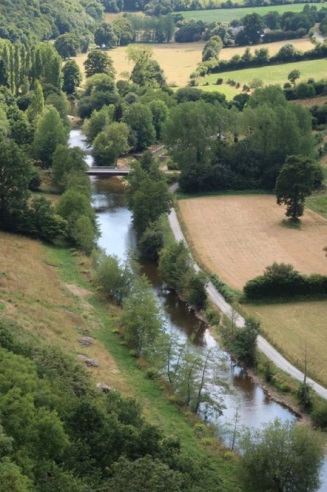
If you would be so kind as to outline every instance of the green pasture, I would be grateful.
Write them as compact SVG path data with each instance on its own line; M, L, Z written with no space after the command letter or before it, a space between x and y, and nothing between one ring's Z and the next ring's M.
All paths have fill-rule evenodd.
M300 71L300 78L298 82L305 81L309 78L314 78L315 80L326 79L327 77L327 59L320 59L318 60L314 60L268 66L247 69L211 74L201 79L200 88L208 90L213 84L219 92L221 86L214 85L218 78L222 78L224 83L229 79L230 79L240 83L241 85L250 83L255 78L262 80L265 85L272 84L278 84L282 85L286 82L288 82L288 75L292 70L296 69ZM202 87L202 84L209 82L209 86Z
M212 22L216 21L228 23L233 20L240 19L246 15L254 12L262 16L266 15L269 11L276 11L281 15L285 12L301 12L305 4L301 3L302 4L297 4L279 5L275 6L273 5L261 7L248 7L244 8L222 9L200 10L188 11L182 12L183 17L188 20L192 19L197 21Z
M208 92L217 92L221 93L225 95L227 100L231 100L237 95L241 93L241 89L236 89L233 87L229 85L225 84L220 84L222 85L211 85L198 87L202 90Z

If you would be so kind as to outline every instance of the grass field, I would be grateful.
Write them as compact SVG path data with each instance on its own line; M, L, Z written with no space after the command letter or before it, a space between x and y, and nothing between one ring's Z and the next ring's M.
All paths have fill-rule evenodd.
M281 304L255 305L248 305L244 306L245 311L250 315L255 316L261 323L265 334L274 345L278 349L287 356L288 361L294 363L299 369L304 370L304 362L305 350L307 350L308 369L310 376L322 383L326 388L327 384L327 331L326 327L327 307L326 299L321 301L296 302ZM321 261L327 262L327 259Z
M182 12L184 18L189 20L193 19L197 21L212 22L216 21L221 22L229 23L233 20L240 19L246 15L254 12L262 16L266 15L269 11L277 11L281 15L285 12L300 12L303 10L304 4L292 4L288 5L282 5L258 7L251 7L231 9L198 10Z
M242 91L231 86L226 84L225 84L218 85L211 85L198 87L202 90L206 92L217 92L221 93L225 95L227 100L229 101L233 99L236 95L240 94Z
M217 74L212 74L201 79L201 84L204 83L214 84L218 77L221 78L225 81L231 79L242 84L248 84L255 78L262 80L265 85L270 84L278 84L282 85L289 80L287 78L290 72L295 69L299 70L301 75L298 82L307 80L308 78L313 77L317 80L326 78L327 74L327 59L315 60L284 64L240 70L224 72Z
M182 220L185 226L187 238L196 254L209 271L217 273L227 284L240 290L247 280L263 273L266 266L271 265L274 261L287 263L291 263L295 268L303 273L319 273L327 275L327 261L324 254L323 249L327 242L327 221L307 208L301 222L301 229L296 229L285 227L281 223L285 216L285 209L276 205L276 200L274 196L264 195L230 195L226 196L203 197L180 200L179 205Z

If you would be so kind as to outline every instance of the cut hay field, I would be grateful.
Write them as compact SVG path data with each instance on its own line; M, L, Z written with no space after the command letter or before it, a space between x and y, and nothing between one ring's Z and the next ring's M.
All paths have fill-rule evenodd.
M180 87L187 85L190 75L196 68L197 64L201 61L204 42L198 42L196 43L180 43L158 44L146 44L153 49L153 57L160 65L163 69L167 78L168 84L175 84ZM127 72L131 72L133 64L128 62L126 55L126 47L119 47L114 49L108 50L108 54L113 60L114 65L117 72L117 78L120 78L120 74ZM223 48L220 54L220 59L224 60L228 60L236 54L242 55L246 48L244 47ZM311 49L313 45L309 39L291 40L296 48L305 51ZM268 48L270 53L274 54L278 52L282 46L286 44L286 40L282 42L263 44L260 47ZM83 64L88 54L79 54L75 59L83 73L84 69ZM216 81L218 75L214 75L212 80ZM251 47L251 52L258 47ZM210 90L218 90L214 88ZM205 81L210 78L206 78Z
M169 44L146 44L153 49L153 58L158 61L166 76L168 84L175 84L179 86L184 86L188 83L190 74L195 70L196 66L201 60L201 54L205 43L171 43ZM117 72L117 78L119 79L121 73L126 72L130 73L133 67L133 63L128 62L126 55L126 47L119 47L108 51L109 56L113 59L114 66ZM88 55L80 53L75 59L83 72L84 70L83 63Z
M270 84L278 84L282 85L288 81L288 75L292 70L297 69L300 71L300 78L298 82L307 80L308 78L313 77L317 80L326 78L327 74L327 59L321 59L319 60L314 60L291 63L269 66L240 70L224 72L217 74L212 74L201 79L201 84L208 83L213 85L216 81L218 77L223 79L224 81L230 79L240 83L241 85L250 83L255 78L262 80L265 85Z
M278 262L291 263L296 269L305 274L316 273L327 274L327 263L323 249L327 241L327 220L307 208L301 222L301 229L296 229L285 227L281 223L284 218L285 209L276 205L275 197L267 195L226 195L222 196L204 197L179 200L180 215L186 231L187 240L206 269L217 274L229 285L240 290L248 280L263 273L266 266L271 265L274 261Z
M287 40L270 43L263 43L259 45L249 46L252 55L256 49L266 48L269 50L269 54L273 55L277 54L280 49L286 44L291 43L296 49L304 52L313 49L314 45L309 38L303 38L287 41ZM246 47L234 46L236 47L231 47L222 49L219 55L219 59L224 60L230 60L234 55L238 55L242 56L244 54Z
M286 5L275 5L260 7L249 7L243 8L223 9L201 10L188 11L182 12L183 17L188 20L192 19L197 21L210 22L218 21L219 22L229 23L233 20L240 19L245 16L254 12L261 16L263 16L272 11L277 11L281 15L285 12L300 12L303 10L304 4L290 4Z

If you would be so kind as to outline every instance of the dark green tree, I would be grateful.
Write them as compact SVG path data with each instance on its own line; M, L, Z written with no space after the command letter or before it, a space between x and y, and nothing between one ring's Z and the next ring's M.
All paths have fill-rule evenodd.
M80 84L82 80L82 75L80 70L75 60L69 60L64 66L62 70L63 76L63 85L62 90L68 94L74 94L76 89Z
M303 214L305 198L311 194L315 186L315 182L319 172L321 173L319 168L312 159L298 155L289 156L282 167L276 182L276 187L277 205L286 205L286 216L291 218L293 221L297 221Z
M50 107L45 109L45 110L38 120L34 136L33 147L35 157L42 162L45 167L50 167L52 164L53 155L58 144L66 145L68 138L68 130L64 126L57 110L53 107Z
M156 134L154 126L152 122L152 114L149 108L140 103L135 103L128 107L125 112L123 118L123 122L127 124L130 128L130 143L135 151L142 151L155 142Z
M54 45L60 56L65 60L68 58L76 56L78 52L79 48L79 43L78 39L70 33L66 33L57 37L55 41Z
M0 138L0 228L7 230L19 230L22 224L23 217L27 207L27 203L30 193L28 189L30 178L30 166L25 156L20 150L14 141L2 139Z
M86 77L90 77L96 74L104 73L113 77L115 73L112 60L107 53L103 52L99 50L93 50L88 54L87 58L84 63Z
M117 45L118 39L112 25L108 23L105 22L100 24L95 31L94 36L94 38L96 45L101 47L102 48L112 48Z

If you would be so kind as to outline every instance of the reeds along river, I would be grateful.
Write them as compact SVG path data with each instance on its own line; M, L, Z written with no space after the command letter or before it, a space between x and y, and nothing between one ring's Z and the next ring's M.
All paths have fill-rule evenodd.
M142 265L143 270L151 282L155 296L162 307L167 330L176 334L181 341L192 336L193 350L203 351L209 348L214 348L225 363L220 369L219 378L224 381L229 389L226 393L221 386L212 386L212 392L222 398L225 408L221 417L217 418L213 417L220 431L233 425L236 411L238 411L239 419L238 426L259 427L263 424L278 418L283 421L296 419L295 415L282 405L271 400L260 387L249 378L240 367L231 364L229 355L220 349L203 322L197 319L193 312L189 310L187 305L177 297L175 293L167 290L161 279L155 264L146 263ZM131 213L127 208L122 187L118 178L91 178L93 185L93 204L97 212L97 218L101 234L98 245L105 250L107 254L115 255L123 260L130 248L135 248L136 244L135 236L132 225ZM70 145L86 148L82 133L78 130L72 130L70 136ZM320 490L327 491L327 463L325 462L322 477L324 485ZM87 155L87 163L92 166L92 157Z

